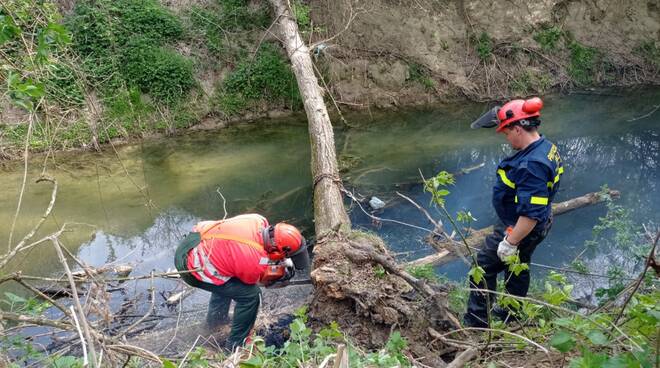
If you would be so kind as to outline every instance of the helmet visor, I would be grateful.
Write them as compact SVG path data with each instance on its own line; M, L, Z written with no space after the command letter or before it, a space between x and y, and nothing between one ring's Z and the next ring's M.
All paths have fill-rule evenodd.
M303 237L301 247L294 253L289 256L293 263L294 263L294 267L298 270L300 270L308 268L310 264L310 260L305 239Z
M497 113L500 107L499 106L495 106L480 117L470 124L472 129L485 128L490 128L494 127L498 125L499 121L497 117Z

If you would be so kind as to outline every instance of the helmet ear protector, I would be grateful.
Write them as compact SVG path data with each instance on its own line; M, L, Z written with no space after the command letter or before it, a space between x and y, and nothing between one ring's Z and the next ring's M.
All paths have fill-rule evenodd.
M273 226L269 226L262 229L262 239L264 247L267 253L271 253L275 250L274 247L273 240L274 232L274 228Z
M305 238L301 236L301 240L299 248L292 252L290 246L285 246L280 249L276 243L275 238L275 227L271 225L262 229L262 236L264 248L268 255L269 259L276 261L282 260L285 258L290 258L294 264L295 268L299 270L309 267L310 260L307 250L307 244Z

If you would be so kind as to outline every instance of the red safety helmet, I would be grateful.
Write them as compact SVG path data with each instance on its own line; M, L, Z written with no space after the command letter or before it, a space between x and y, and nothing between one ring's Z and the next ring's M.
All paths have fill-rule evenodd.
M306 242L300 231L295 226L285 223L278 223L274 226L270 226L263 229L262 238L264 243L264 247L270 259L276 261L286 258L291 258L296 268L301 269L306 268L309 264L309 255L308 257Z
M496 131L501 132L506 127L515 122L534 117L540 117L540 111L543 107L543 101L538 97L534 97L526 100L519 99L510 101L500 108L497 114L497 118L499 121Z

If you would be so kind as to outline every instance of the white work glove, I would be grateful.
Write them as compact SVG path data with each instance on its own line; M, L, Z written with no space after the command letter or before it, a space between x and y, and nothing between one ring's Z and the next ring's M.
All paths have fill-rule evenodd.
M506 258L515 254L517 250L517 246L512 245L508 242L506 237L499 243L498 247L497 252L498 257L504 262Z

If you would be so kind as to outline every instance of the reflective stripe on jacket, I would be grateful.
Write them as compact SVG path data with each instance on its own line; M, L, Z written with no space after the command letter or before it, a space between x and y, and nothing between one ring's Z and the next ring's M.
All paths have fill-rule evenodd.
M269 225L267 220L262 216L255 214L248 214L218 221L203 221L194 226L192 231L200 233L202 241L188 253L187 260L188 269L202 268L202 271L191 273L195 278L203 282L221 285L233 277L240 279L245 284L256 284L266 268L268 261L267 254L263 247L262 234L262 229Z
M553 143L541 136L541 138L522 150L506 158L499 163L496 173L497 179L493 189L493 196L492 203L501 221L508 226L514 226L520 216L525 216L538 221L537 227L541 228L551 215L551 205L554 197L558 190L561 176L564 172L561 158L556 147Z

